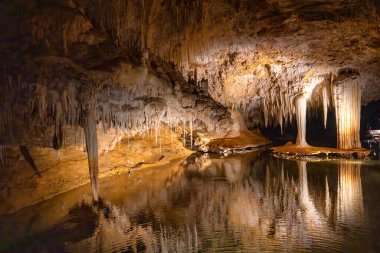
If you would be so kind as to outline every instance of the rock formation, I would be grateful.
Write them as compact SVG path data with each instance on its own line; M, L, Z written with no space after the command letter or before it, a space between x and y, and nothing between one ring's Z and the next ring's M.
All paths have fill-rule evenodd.
M283 126L297 122L299 134L297 145L306 146L306 130L307 108L318 110L326 123L328 108L335 107L338 129L338 149L359 148L360 105L380 98L379 82L380 78L380 25L378 0L346 0L267 0L263 1L241 0L197 0L193 1L177 0L110 1L94 0L7 0L0 3L0 24L3 29L0 39L1 86L0 91L0 164L4 164L5 148L14 145L42 146L59 149L84 128L90 171L95 182L97 167L97 149L97 132L112 129L123 134L117 139L154 130L157 144L161 125L182 136L184 144L192 148L197 136L193 132L206 133L214 138L226 137L233 124L228 108L241 113L249 129L270 125ZM94 198L97 199L96 186L94 181ZM106 145L113 146L114 138Z

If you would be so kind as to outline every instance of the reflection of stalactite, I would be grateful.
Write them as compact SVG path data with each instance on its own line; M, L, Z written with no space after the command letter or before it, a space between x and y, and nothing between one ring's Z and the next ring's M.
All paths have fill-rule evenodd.
M73 222L70 224L83 224L85 221L90 229L91 235L86 234L87 238L83 238L77 241L73 240L70 244L66 245L69 252L101 252L120 247L124 249L128 248L128 252L196 252L201 251L201 243L198 236L198 229L196 224L191 226L187 225L176 227L161 225L159 229L155 230L151 224L141 224L134 222L133 215L124 209L109 202L103 202L101 199L95 206L85 202L71 209L69 212L75 214L75 219L71 220L69 215L67 219ZM70 236L74 238L76 234L71 232L72 227L68 226L63 229L63 233L70 232ZM63 222L67 220L66 217Z
M307 175L307 171L306 166L307 162L305 161L297 161L298 169L299 169L300 191L301 203L307 207L305 208L311 208L307 206L311 203L310 198L308 190Z
M337 251L343 251L342 245L347 242L345 236L347 229L331 224L332 220L331 199L333 184L314 184L318 179L312 170L307 170L306 161L297 162L299 177L298 181L293 179L297 172L289 161L263 160L245 154L250 160L239 160L243 156L212 159L209 155L189 157L183 171L178 165L168 171L147 170L136 174L129 174L130 184L126 187L111 187L102 194L102 199L111 199L103 202L101 198L95 206L90 201L78 208L79 212L68 211L68 217L50 223L58 224L58 231L74 231L72 222L77 222L79 227L88 228L81 224L91 224L91 231L78 241L72 239L65 246L68 251L72 252L117 251L125 250L133 252L208 252L227 247L240 247L232 249L243 252L282 251L308 251L312 246L320 247L323 241L321 252L328 247ZM358 166L353 168L348 165L341 165L338 190L338 205L340 209L338 221L352 219L353 209L345 208L343 203L352 203L363 208L362 201L357 204L359 188L361 194L360 173ZM313 196L322 196L326 190L326 210L322 201L314 201ZM113 185L125 184L125 178L112 179ZM68 239L75 238L76 233L67 233ZM309 179L307 173L312 175Z
M314 232L320 233L320 231L324 231L326 233L331 233L328 226L326 217L325 217L319 213L315 205L315 204L310 196L308 187L306 161L297 161L299 171L300 189L300 199L301 203L300 203L303 208L305 219L307 226L311 233L316 233Z
M326 195L325 200L325 208L326 216L328 216L331 210L331 200L329 190L329 188L327 176L326 175L325 186L326 184L325 192L326 190L325 195Z
M339 163L339 173L337 199L337 214L338 222L347 225L354 226L352 225L360 226L363 220L364 216L363 198L361 181L360 170L360 164L355 164L346 162L348 163Z

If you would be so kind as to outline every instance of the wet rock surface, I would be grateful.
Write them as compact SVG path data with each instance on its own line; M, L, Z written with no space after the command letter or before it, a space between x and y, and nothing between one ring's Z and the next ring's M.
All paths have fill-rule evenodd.
M80 147L84 144L79 143L75 146L71 146L58 150L52 148L34 147L25 148L30 155L30 160L24 155L20 147L7 148L5 166L1 169L0 186L0 215L7 213L11 213L23 208L46 200L68 191L89 183L90 179L86 152ZM148 167L167 164L174 160L184 158L192 153L178 140L178 136L171 136L170 132L161 129L162 133L157 144L153 135L147 134L136 136L130 139L125 138L119 141L112 150L106 151L99 150L99 179L125 173L134 173L136 170Z

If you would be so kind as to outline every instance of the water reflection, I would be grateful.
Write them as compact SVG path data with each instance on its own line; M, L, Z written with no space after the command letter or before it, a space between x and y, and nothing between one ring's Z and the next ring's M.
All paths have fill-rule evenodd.
M328 163L310 163L281 160L258 153L252 153L224 158L205 155L193 155L183 162L164 168L143 170L131 175L124 175L99 182L104 199L96 205L92 205L90 194L85 187L66 194L40 205L23 210L13 215L0 218L0 251L55 252L63 250L69 252L157 252L260 251L354 251L370 251L370 231L365 213L360 164L350 162Z
M360 172L360 163L356 164L344 162L339 164L338 192L337 203L337 216L338 222L346 225L350 227L355 226L361 226L364 218L363 196L362 191L361 179Z

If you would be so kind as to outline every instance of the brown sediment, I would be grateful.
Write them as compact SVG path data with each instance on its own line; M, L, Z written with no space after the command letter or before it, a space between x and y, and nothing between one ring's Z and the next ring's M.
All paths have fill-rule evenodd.
M346 150L339 149L326 147L317 147L308 145L306 146L300 146L296 144L288 144L281 146L271 148L275 156L279 157L288 158L293 158L297 159L298 158L310 160L331 159L335 159L339 158L350 159L352 158L357 159L368 159L370 155L370 150L362 148Z

